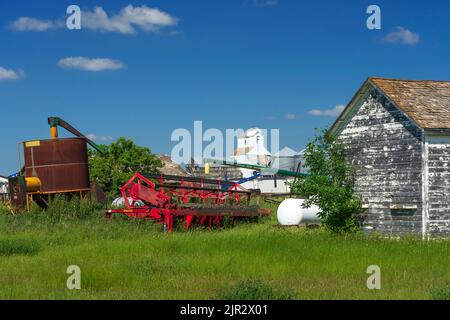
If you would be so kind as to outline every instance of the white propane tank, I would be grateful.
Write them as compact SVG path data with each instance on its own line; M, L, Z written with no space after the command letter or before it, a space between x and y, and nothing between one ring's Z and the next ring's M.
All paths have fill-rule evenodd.
M117 197L112 203L112 207L118 208L125 207L125 199L122 197ZM134 206L138 207L146 205L140 200L137 201L135 201ZM132 205L133 205L133 201L132 199L128 199L129 204Z
M290 226L299 225L305 223L319 223L321 220L318 214L320 212L320 208L318 206L314 205L308 208L302 208L305 200L301 199L287 199L282 202L278 208L277 212L277 216L279 224L283 226Z

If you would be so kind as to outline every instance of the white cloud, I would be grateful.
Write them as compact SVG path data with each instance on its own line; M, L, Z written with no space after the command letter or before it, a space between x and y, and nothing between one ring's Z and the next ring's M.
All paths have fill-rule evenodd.
M24 72L21 70L17 70L7 69L0 66L0 81L3 80L18 80L24 77Z
M289 113L284 115L285 119L290 120L295 120L297 119L297 115L295 114Z
M95 72L110 70L116 70L121 69L125 66L122 62L115 60L104 58L96 58L92 59L84 57L70 57L62 59L58 62L58 66L62 68L79 69L79 70Z
M276 6L278 4L278 0L253 0L252 3L256 6Z
M119 13L110 15L101 7L97 6L91 11L81 11L81 28L94 31L109 32L117 32L123 34L135 34L137 28L145 32L156 32L165 27L176 26L179 20L178 18L156 8L147 7L146 5L134 7L132 4L120 9ZM61 20L44 20L28 17L20 17L10 25L15 31L45 31L57 28L63 28L66 24Z
M285 113L287 114L276 116L272 115L268 116L267 115L264 119L268 121L276 121L284 119L287 120L291 121L299 119L299 117L297 114L291 113Z
M28 17L20 17L12 23L10 25L11 28L16 31L34 31L41 32L56 28L62 25L58 22L54 22L50 20L41 20L36 18Z
M112 141L115 140L113 137L109 136L98 136L92 133L86 136L89 139L93 141L106 142Z
M116 32L124 34L132 34L136 33L135 26L146 32L155 32L163 27L176 26L179 19L158 9L145 6L135 7L129 5L125 7L117 14L109 16L103 8L97 7L92 11L82 11L82 28L99 31L108 32Z
M310 115L317 116L336 117L339 116L344 109L345 109L345 105L337 105L337 106L331 109L327 109L323 110L319 109L315 109L308 111L309 116Z
M420 37L418 34L400 26L399 26L395 28L395 30L386 35L383 39L383 42L395 44L400 44L413 46L418 44L420 41Z

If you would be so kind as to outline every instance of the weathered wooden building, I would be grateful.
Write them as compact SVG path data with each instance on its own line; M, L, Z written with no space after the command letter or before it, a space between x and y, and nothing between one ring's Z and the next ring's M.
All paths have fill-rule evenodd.
M362 86L331 128L330 132L338 136L345 147L349 163L355 167L356 191L362 196L365 212L365 225L370 229L391 235L420 234L425 238L432 237L450 237L450 82L401 80L395 79L369 78Z

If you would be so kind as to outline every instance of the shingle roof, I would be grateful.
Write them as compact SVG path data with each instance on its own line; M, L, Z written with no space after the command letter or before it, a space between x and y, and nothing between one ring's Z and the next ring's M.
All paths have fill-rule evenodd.
M438 81L428 81L408 80L377 78L369 78L368 81L377 87L399 108L421 127L425 129L450 129L450 82Z

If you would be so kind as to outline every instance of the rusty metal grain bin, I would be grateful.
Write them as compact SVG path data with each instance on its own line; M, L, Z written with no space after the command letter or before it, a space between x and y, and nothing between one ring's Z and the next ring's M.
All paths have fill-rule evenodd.
M41 182L41 192L46 193L51 193L70 192L90 189L87 148L86 141L81 138L68 138L66 139L57 139L33 141L24 142L25 172L25 177L38 177Z

